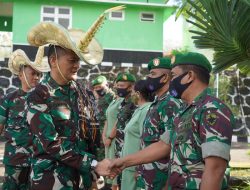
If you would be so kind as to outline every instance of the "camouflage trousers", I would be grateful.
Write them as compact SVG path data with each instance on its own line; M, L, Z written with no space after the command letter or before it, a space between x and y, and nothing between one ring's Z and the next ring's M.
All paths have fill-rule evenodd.
M100 161L104 159L105 157L105 148L103 143L102 142L99 148L97 148L97 160Z
M29 184L30 167L20 167L8 165L5 165L5 172L4 177L3 190L25 190L29 189Z
M83 176L80 176L79 172L76 170L72 168L65 166L59 165L55 165L47 169L41 169L41 167L37 166L32 166L31 177L31 189L34 190L50 190L54 189L59 190L88 190L89 186L90 188L92 184L92 179L90 174L87 174Z

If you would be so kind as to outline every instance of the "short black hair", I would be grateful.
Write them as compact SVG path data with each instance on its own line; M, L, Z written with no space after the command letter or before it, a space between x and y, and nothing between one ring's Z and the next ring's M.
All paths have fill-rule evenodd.
M145 80L139 80L136 82L135 83L134 89L137 93L137 91L140 92L140 93L145 100L151 102L154 100L154 95L153 97L152 93L149 92L147 88L147 81Z
M208 71L205 69L199 66L195 65L178 65L182 70L183 72L187 72L191 70L196 74L198 79L203 83L208 85L209 83L210 78L210 74L209 71Z
M55 45L49 45L48 52L48 62L50 66L50 57L56 55L56 53L58 57L63 53L65 53L65 49L59 46Z

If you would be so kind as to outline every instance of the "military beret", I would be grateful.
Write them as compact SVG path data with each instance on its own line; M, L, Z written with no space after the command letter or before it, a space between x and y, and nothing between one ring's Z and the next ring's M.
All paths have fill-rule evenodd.
M203 68L209 72L209 74L212 70L212 67L210 63L206 57L202 54L193 52L187 52L185 53L177 53L174 57L173 55L172 62L172 68L179 65L195 65Z
M101 76L99 76L93 80L92 80L91 84L92 82L92 86L98 85L103 83L104 82L108 81L107 80L105 76L99 75Z
M148 63L148 70L150 71L152 69L162 68L166 69L170 69L172 68L171 63L171 62L170 58L166 57L157 57L159 58L155 58Z
M123 81L135 82L136 80L135 76L132 74L128 72L123 72L125 73L120 73L117 75L116 82Z

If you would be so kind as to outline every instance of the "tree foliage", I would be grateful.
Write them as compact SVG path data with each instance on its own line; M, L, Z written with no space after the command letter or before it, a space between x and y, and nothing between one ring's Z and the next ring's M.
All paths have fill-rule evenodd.
M182 13L188 17L187 21L192 24L198 28L197 30L190 30L190 32L194 34L192 37L197 48L208 49L212 49L215 51L214 56L214 72L220 72L236 64L239 69L244 73L250 73L250 4L250 0L183 0L182 5L176 15L178 17L179 14Z

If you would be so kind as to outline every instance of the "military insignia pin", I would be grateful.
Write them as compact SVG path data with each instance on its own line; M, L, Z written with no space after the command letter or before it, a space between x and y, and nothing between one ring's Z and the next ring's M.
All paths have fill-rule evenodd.
M158 66L160 64L160 60L158 59L154 59L153 62L154 66Z
M206 116L206 120L209 125L211 126L215 125L215 124L217 120L217 115L214 113L208 113Z
M127 81L125 80L127 80L127 76L125 75L123 75L123 80Z

